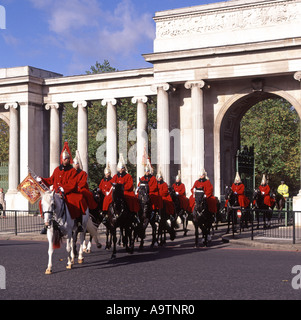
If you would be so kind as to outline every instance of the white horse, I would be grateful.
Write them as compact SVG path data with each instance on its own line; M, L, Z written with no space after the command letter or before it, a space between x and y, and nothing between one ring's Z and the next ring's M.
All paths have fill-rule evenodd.
M60 242L63 236L66 236L67 240L66 248L68 253L68 259L66 268L71 269L74 262L74 257L73 242L72 233L77 230L77 223L71 217L66 204L59 194L57 194L53 191L46 191L42 197L41 205L44 216L44 222L47 229L47 236L49 244L48 257L49 255L48 265L45 274L52 274L52 257L54 249ZM83 263L84 260L83 255L83 247L84 237L89 217L89 212L88 208L86 214L82 216L82 225L84 232L80 232L80 248L78 258L78 263Z
M87 231L90 235L87 245L86 246L86 242L84 239L83 245L83 249L85 253L91 253L92 241L92 239L94 239L96 243L96 245L98 249L102 248L102 246L100 238L98 234L98 225L94 223L91 216L90 215L87 225Z

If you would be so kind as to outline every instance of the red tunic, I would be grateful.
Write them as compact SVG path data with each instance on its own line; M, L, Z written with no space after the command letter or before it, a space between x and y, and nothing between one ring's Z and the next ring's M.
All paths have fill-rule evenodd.
M213 191L213 187L210 181L205 179L198 179L200 180L196 180L191 190L192 194L189 199L189 203L192 210L193 211L195 204L194 189L203 187L206 197L208 208L208 210L212 213L217 213L217 200L215 196L214 198Z
M83 194L88 206L90 210L96 209L98 205L94 199L92 192L89 189L87 181L88 177L87 173L86 172L82 170L78 170L77 179L78 179L77 184L78 182L78 191Z
M76 219L86 212L87 208L87 204L82 194L78 192L77 177L77 171L70 165L65 167L61 165L55 169L51 177L47 178L43 178L43 182L49 187L52 185L56 193L60 193L59 187L62 187L64 189L65 199L67 205L72 219Z
M188 212L191 212L191 209L189 205L189 200L186 196L186 189L184 184L182 183L178 184L176 183L172 185L172 186L176 193L178 193L178 197L180 202L180 206L182 210L183 209Z
M270 207L272 207L274 203L273 199L271 199L270 194L270 189L269 185L261 185L260 184L259 189L261 192L261 193L264 197L264 204Z
M174 215L175 213L175 209L174 204L168 190L168 186L166 182L159 182L158 184L159 194L162 198L166 211L167 214L170 215Z
M140 207L139 202L137 197L136 199L133 189L134 189L133 184L133 180L130 174L129 174L125 172L121 174L117 173L112 179L112 183L124 184L124 194L128 207L131 212L138 212Z
M112 200L112 177L108 177L110 178L106 178L102 179L99 185L99 188L105 197L104 196L103 207L103 211L108 211L109 205L111 204Z
M141 179L141 181L148 181L149 189L149 193L152 205L152 209L155 210L159 210L163 208L163 201L159 194L158 184L156 179L155 176L150 175L148 176L143 176ZM140 185L140 181L138 185L139 187Z
M231 188L232 188L233 192L236 192L238 196L238 201L240 206L245 208L249 206L250 202L250 201L244 194L245 187L243 183L235 184L234 182Z

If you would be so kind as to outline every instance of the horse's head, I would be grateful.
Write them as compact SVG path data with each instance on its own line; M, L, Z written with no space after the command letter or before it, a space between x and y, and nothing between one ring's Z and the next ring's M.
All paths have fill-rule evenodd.
M229 200L231 196L233 193L233 191L231 187L229 186L225 186L225 199L228 200Z
M225 189L225 199L228 200L231 205L238 205L238 198L237 193L236 195L230 186L226 186Z
M44 222L46 226L48 226L50 225L50 221L52 220L55 209L55 202L54 195L54 191L46 191L43 195L41 201L41 205L44 218Z
M206 200L206 196L203 188L202 187L200 188L196 188L195 191L195 207L197 211L199 213L205 210L206 208L207 203Z
M140 178L140 184L138 192L138 199L142 205L148 204L150 202L149 189L149 185L147 181L142 181Z
M92 193L93 195L93 197L96 203L98 204L99 208L102 208L103 200L104 200L104 196L102 192L101 192L99 188L95 188Z
M124 185L122 184L116 183L112 183L112 200L116 210L120 212L125 206L124 189Z

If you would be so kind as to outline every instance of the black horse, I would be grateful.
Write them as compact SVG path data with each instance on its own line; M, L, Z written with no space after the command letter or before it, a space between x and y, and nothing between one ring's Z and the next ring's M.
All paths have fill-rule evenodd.
M166 241L166 235L168 232L170 236L170 240L173 241L176 237L176 233L175 229L176 225L176 219L175 214L171 215L166 212L166 208L163 200L163 208L159 210L159 220L158 233L157 238L158 236L159 245L161 246L165 245Z
M133 253L134 249L134 228L135 220L133 215L128 209L124 195L124 186L121 184L112 183L112 202L109 207L107 216L104 223L107 229L112 237L113 243L113 249L112 258L116 258L117 228L123 229L125 231L124 242L127 252Z
M240 231L243 230L244 232L244 228L248 228L248 222L250 221L251 217L249 207L247 208L242 208L239 203L238 199L238 195L234 192L233 191L231 187L227 186L225 188L225 199L228 200L227 203L226 210L228 225L227 232L225 233L229 233L230 229L230 224L232 221L232 229L233 233L237 231L236 229L238 214L239 211L241 215L240 220Z
M140 244L139 249L142 250L144 245L144 240L146 236L146 228L150 222L152 229L152 239L151 248L158 242L157 235L157 226L156 222L158 221L157 213L154 211L152 209L151 199L149 193L149 186L147 181L142 181L140 178L140 184L138 192L138 198L140 206L140 210L138 214L139 222L135 230L135 239L137 235L140 240Z
M261 211L263 215L264 226L263 224L263 227L264 229L272 227L271 226L271 222L272 214L273 210L268 205L264 204L264 197L261 192L259 188L258 188L254 190L253 197L253 203L255 208L255 212L257 223L257 229L259 229L259 215Z
M199 247L199 232L198 228L200 228L202 232L202 234L204 241L204 245L207 246L208 244L208 235L210 235L210 231L212 227L213 221L213 215L209 212L205 195L203 188L196 188L195 193L195 206L192 215L192 219L195 229L195 247Z
M274 206L276 206L276 208L278 211L278 222L282 222L282 216L281 212L285 207L286 200L284 196L273 189L272 188L270 195L271 197L275 202Z
M227 231L226 233L228 234L230 230L230 223L232 223L232 229L233 233L237 231L236 227L237 225L237 211L242 209L241 208L239 204L237 194L234 193L231 187L227 186L225 188L225 199L227 202L226 209L226 213L228 225Z

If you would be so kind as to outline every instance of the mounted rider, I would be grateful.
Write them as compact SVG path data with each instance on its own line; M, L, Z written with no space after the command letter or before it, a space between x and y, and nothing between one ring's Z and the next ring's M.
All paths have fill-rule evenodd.
M275 200L270 197L270 190L271 192L269 185L267 184L267 180L265 176L265 174L264 173L262 179L261 184L261 186L260 184L259 189L261 193L261 194L264 198L264 204L268 206L270 208L272 208L275 202Z
M149 158L144 168L144 176L139 179L143 182L144 181L148 182L149 190L150 201L152 206L152 210L157 211L163 208L163 201L161 197L159 195L158 183L155 176L153 174L153 169L149 160ZM139 180L138 187L135 193L138 193L140 184Z
M159 196L161 196L166 212L167 215L174 216L175 214L175 207L171 197L169 193L168 186L166 182L164 182L163 176L161 172L162 171L159 171L156 176L158 183Z
M102 210L104 215L106 214L112 201L112 180L111 171L109 163L108 164L104 171L105 176L101 181L99 185L99 189L102 194L104 195L103 206Z
M236 194L238 198L238 202L241 208L243 209L249 206L250 202L249 198L245 196L244 191L245 191L245 187L241 180L239 173L237 172L235 177L234 182L231 187L231 188L235 195ZM227 204L227 203L228 199L226 202L226 206Z
M96 201L95 201L92 193L89 189L88 182L88 175L83 169L83 167L79 152L77 149L75 158L73 160L73 166L74 168L77 172L77 178L78 192L82 194L85 199L91 214L96 213L97 213L98 205Z
M277 191L277 192L285 198L288 198L289 196L289 187L286 185L284 180L281 180L281 184L278 186Z
M198 188L203 188L206 198L206 200L209 212L213 213L211 214L216 214L217 212L217 200L215 196L213 194L213 186L210 181L204 168L202 168L200 172L200 179L196 180L192 188L191 187L191 192L192 194L189 199L189 203L192 210L193 211L194 210L195 202L195 189Z
M138 199L135 197L133 181L132 177L127 171L127 170L124 159L122 154L120 154L119 162L118 163L117 168L118 172L114 175L112 179L112 183L114 183L123 184L124 188L124 195L129 211L133 213L137 213L138 212L140 207Z
M78 231L81 232L83 231L81 223L82 219L82 215L85 215L88 207L87 203L82 193L78 192L78 182L77 171L73 168L72 164L73 162L70 149L69 150L68 142L65 142L60 158L60 165L54 171L51 177L45 178L38 177L37 180L43 181L48 187L52 186L53 190L57 193L61 193L64 198L66 203L72 219L75 219L78 225Z
M186 196L186 190L185 186L181 181L181 173L182 172L178 171L178 175L176 177L176 181L172 186L175 192L178 197L180 204L180 209L182 209L186 211L187 212L192 213L191 208L189 204L189 200Z

